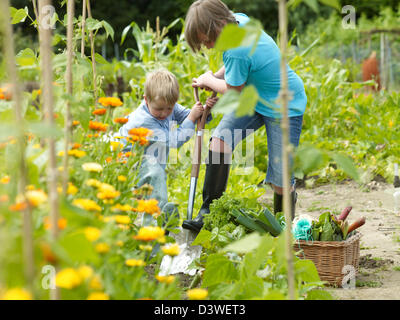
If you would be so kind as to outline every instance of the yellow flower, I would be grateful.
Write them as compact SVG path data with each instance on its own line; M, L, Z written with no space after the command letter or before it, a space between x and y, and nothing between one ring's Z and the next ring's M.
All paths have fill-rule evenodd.
M146 264L144 260L140 259L127 259L125 262L126 265L132 267L141 266L145 266Z
M37 207L46 202L48 198L46 193L41 190L31 190L26 193L26 197L31 205L35 207Z
M85 237L90 241L93 241L91 242L98 240L101 234L101 230L97 228L93 227L86 227L84 230Z
M122 105L123 104L121 100L119 98L115 97L102 97L98 99L98 102L104 106L107 107L111 106L112 107L117 107Z
M65 151L60 151L56 154L58 155L56 156L63 157L65 153L63 152Z
M3 184L8 184L10 180L10 177L8 175L4 176L4 177L0 179L0 183Z
M72 195L74 195L79 191L77 187L75 186L70 182L68 182L67 193L67 194Z
M133 238L137 240L148 241L156 240L164 237L165 231L159 227L157 226L146 226L140 228L137 235Z
M125 243L121 240L118 240L116 243L117 246L122 247L124 244Z
M89 199L74 199L72 203L72 204L85 210L92 211L101 211L101 207L94 201Z
M394 121L392 120L390 120L388 124L389 128L392 128L394 124Z
M3 300L32 300L32 296L30 292L22 288L14 288L7 290L1 298Z
M68 151L68 155L75 156L73 157L80 158L86 155L86 152L82 150L74 149Z
M165 276L160 275L156 275L155 277L159 282L164 283L170 284L171 283L175 280L175 277L171 275Z
M176 244L167 245L162 247L162 252L167 255L171 256L175 256L179 254L180 250L179 245L175 243Z
M88 300L108 300L110 299L108 295L102 292L94 292L90 293L87 299Z
M118 181L123 182L127 181L127 177L122 175L120 175L117 177Z
M100 172L104 169L103 168L100 164L93 162L83 163L82 166L83 170L91 172Z
M116 141L112 141L110 142L111 148L112 149L110 150L115 151L123 147L124 145L120 142Z
M108 200L113 199L119 196L120 196L120 192L115 190L108 190L106 191L102 191L98 193L97 194L97 198L101 199L102 200Z
M67 289L72 289L78 286L82 283L82 279L80 275L75 269L71 268L65 268L57 273L56 278L56 285L59 287Z
M118 211L129 212L133 211L131 210L134 208L129 205L127 203L126 205L117 204L110 208L114 212Z
M94 179L89 179L86 181L86 185L89 186L98 188L100 187L102 183L98 180Z
M160 213L160 209L158 206L158 201L155 199L152 199L148 200L138 200L138 204L137 211L142 212L144 212L152 215L155 217L157 217Z
M206 289L200 288L194 288L196 289L191 289L186 292L187 296L189 299L190 300L203 300L208 296L208 292Z
M81 277L81 278L85 280L89 278L93 275L93 269L89 266L85 265L78 267L77 271Z
M139 249L145 251L152 251L153 247L149 245L139 245Z
M129 216L125 215L115 215L114 217L116 222L120 224L130 224L131 222L131 218Z
M106 243L98 243L97 245L96 243L95 249L98 253L103 254L104 254L110 251L110 246Z
M89 283L89 287L94 290L102 290L103 287L102 284L100 277L98 275L94 275L90 281Z

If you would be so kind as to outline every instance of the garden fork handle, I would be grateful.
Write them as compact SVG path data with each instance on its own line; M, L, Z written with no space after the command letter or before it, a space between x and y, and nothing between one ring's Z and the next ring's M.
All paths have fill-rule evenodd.
M201 160L201 154L203 138L203 132L207 118L211 111L210 107L206 106L202 116L197 122L197 126L194 151L192 161L192 166L191 177L198 178L199 171ZM199 97L198 88L194 86L194 95L196 102L199 102ZM214 97L218 94L214 91L212 97Z

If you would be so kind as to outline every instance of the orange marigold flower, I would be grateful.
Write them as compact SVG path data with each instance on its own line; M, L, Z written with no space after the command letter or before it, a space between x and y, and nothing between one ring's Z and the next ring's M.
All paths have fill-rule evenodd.
M105 159L107 163L110 163L112 161L112 157L108 157Z
M113 121L116 123L120 124L124 124L128 122L128 118L115 118Z
M64 218L59 218L57 223L59 231L60 230L62 230L66 228L67 224L67 220ZM45 217L44 218L44 227L47 231L48 230L51 228L51 224L50 220L48 216L47 216Z
M75 120L73 121L72 122L72 126L76 126L80 124L80 121L76 120Z
M155 199L150 199L148 200L138 200L138 206L137 208L139 212L144 212L152 215L156 217L160 214L160 209L158 205L158 201Z
M128 131L129 135L141 137L146 137L152 134L153 132L153 131L147 128L142 127L138 128L134 128Z
M10 205L9 208L10 211L22 211L26 209L27 207L27 203L25 202L19 202L13 205Z
M93 115L104 115L106 113L107 109L101 108L103 109L97 109L92 112Z
M81 147L82 147L82 145L78 143L74 143L71 148L73 149L77 149Z
M97 131L101 131L105 132L107 130L107 126L109 125L99 122L93 121L89 121L89 129Z
M117 107L122 105L123 104L121 100L119 98L115 97L100 97L98 101L99 103L106 107Z
M9 200L9 196L5 194L3 195L1 195L0 198L0 202L8 202Z

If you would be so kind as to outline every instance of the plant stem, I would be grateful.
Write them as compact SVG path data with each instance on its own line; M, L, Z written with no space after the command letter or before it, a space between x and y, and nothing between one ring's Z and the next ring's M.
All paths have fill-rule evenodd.
M18 193L23 196L23 200L25 203L25 191L28 180L28 175L25 157L25 144L24 139L25 135L24 120L22 114L21 97L21 93L18 81L15 56L13 33L10 21L9 9L10 5L9 0L0 1L0 12L3 12L1 21L3 25L2 28L4 33L3 44L4 56L10 81L12 85L12 96L14 100L14 105L15 123L17 130L17 142L19 159L18 159L20 171L18 187ZM23 212L23 241L24 263L24 269L27 285L33 294L33 286L35 273L34 264L34 253L31 208L29 204Z
M295 299L294 270L293 255L292 240L291 199L290 194L291 188L290 181L291 179L289 157L290 153L289 132L288 103L289 104L290 95L288 87L287 62L287 5L286 0L279 0L279 22L281 57L281 81L280 100L282 108L282 119L281 123L282 133L282 154L283 176L283 209L285 217L286 227L285 237L286 239L286 254L288 278L288 297L291 301Z
M50 128L55 125L54 120L54 112L53 108L54 102L52 82L53 82L52 63L52 49L51 45L52 41L52 32L50 27L43 27L39 22L39 37L41 61L41 70L43 93L43 106L46 115L45 120ZM49 198L50 210L51 234L54 242L58 235L58 230L59 208L57 186L57 168L55 146L55 139L49 136L48 140L49 150L49 161L47 169L47 178ZM51 0L39 0L39 6L40 22L43 11L42 7L51 5ZM56 289L51 291L52 299L56 300L60 298L58 286Z
M67 7L68 24L67 27L67 57L66 78L67 94L69 95L69 99L66 104L64 132L64 137L65 145L63 163L63 195L65 196L67 192L69 174L68 165L69 160L68 151L71 138L72 121L70 107L71 109L71 102L73 91L73 77L72 73L73 55L74 46L73 39L73 22L75 5L74 0L68 0Z
M97 76L96 69L95 52L94 41L94 36L92 31L90 29L89 34L91 49L91 56L92 64L93 80L94 98L94 102L96 105L97 99L97 85L96 80ZM87 8L88 18L92 18L90 2L90 0L87 0Z

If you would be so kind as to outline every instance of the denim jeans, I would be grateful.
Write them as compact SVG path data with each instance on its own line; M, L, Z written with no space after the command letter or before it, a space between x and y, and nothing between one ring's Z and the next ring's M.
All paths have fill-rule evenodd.
M226 114L222 119L211 136L222 140L234 150L238 143L249 135L253 133L264 125L266 129L267 136L268 156L268 168L265 183L270 183L279 187L283 187L282 178L282 140L281 119L264 116L256 112L254 115L236 118L234 113ZM301 133L303 116L289 117L289 127L290 134L289 141L295 148L298 146ZM291 184L294 185L294 176L292 173L291 180ZM290 158L291 167L293 162L293 158Z

